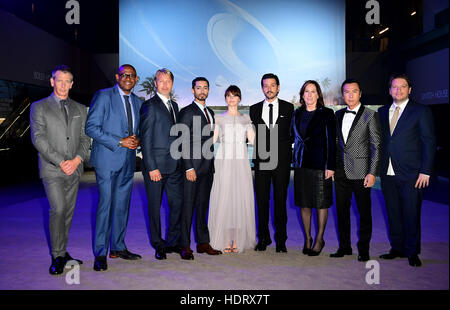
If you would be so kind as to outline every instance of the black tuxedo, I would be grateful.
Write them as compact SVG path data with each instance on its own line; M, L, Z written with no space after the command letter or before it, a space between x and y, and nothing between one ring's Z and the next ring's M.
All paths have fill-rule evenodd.
M210 241L207 219L210 195L213 180L214 168L214 162L213 127L209 124L202 110L194 102L180 110L180 117L179 121L180 125L189 129L187 136L181 129L183 140L182 148L183 170L183 174L190 169L194 169L197 177L196 181L192 182L184 178L184 198L182 210L181 223L181 247L190 247L190 236L193 214L195 209L195 232L197 244L209 243ZM209 108L207 108L212 117L211 122L214 123L214 112ZM206 155L202 150L211 152ZM196 132L199 128L202 132ZM204 146L210 144L209 147ZM189 146L188 150L185 149Z
M140 111L140 139L143 156L142 172L144 177L146 191L148 200L149 218L149 222L151 237L151 244L155 249L160 250L167 246L179 246L181 231L180 219L183 197L183 174L181 168L181 161L172 157L170 151L171 143L177 139L176 135L170 135L171 128L175 125L173 117L166 106L157 94L150 99L144 102ZM170 211L169 222L169 226L167 232L166 241L162 240L161 233L160 212L163 190L165 190ZM162 180L155 182L150 179L149 172L157 169L161 172ZM179 111L177 103L172 101L173 112L175 115L175 121L179 119Z
M258 241L267 244L271 243L269 228L269 211L270 189L271 183L273 183L274 206L275 226L275 240L277 244L284 245L287 238L286 226L287 222L286 201L290 175L290 168L292 152L292 140L290 134L290 127L293 111L293 106L291 103L278 99L279 105L279 111L277 120L273 129L269 130L262 117L263 107L264 101L255 104L250 107L250 117L255 128L256 135L253 160L255 171L255 190L257 206L258 222ZM269 140L270 131L277 133L276 142L278 146L275 150L276 156L270 156L265 160L258 150L261 144L266 143L266 149L275 148L277 145L270 145ZM264 166L276 159L275 166L268 168Z
M335 186L336 204L338 225L339 245L340 249L351 249L350 226L350 211L352 194L354 194L359 214L360 223L359 228L359 232L358 250L360 254L368 254L372 231L371 200L371 188L364 188L364 178L369 174L377 176L379 172L379 165L381 141L379 118L376 112L361 105L351 125L346 142L345 142L342 130L343 121L347 107L336 112L337 126L337 158L335 178Z
M415 188L416 181L420 173L431 175L436 147L436 139L434 133L434 125L431 111L428 107L409 100L398 120L396 127L391 136L390 129L389 109L392 105L386 105L378 109L380 118L382 138L382 148L380 170L382 190L384 195L389 224L389 235L392 249L410 256L420 254L420 216L423 190ZM390 157L395 176L387 175Z

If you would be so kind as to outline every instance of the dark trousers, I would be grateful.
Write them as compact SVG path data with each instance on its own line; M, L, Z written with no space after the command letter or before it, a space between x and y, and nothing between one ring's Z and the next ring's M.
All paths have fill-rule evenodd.
M184 178L184 192L183 199L184 197L181 219L181 247L190 247L190 239L193 215L195 211L195 231L194 229L197 244L209 243L210 239L207 221L210 194L213 181L213 173L209 173L205 175L197 175L197 178L195 182L191 182Z
M176 246L180 244L181 226L181 212L183 201L183 174L178 168L176 171L170 174L162 174L162 179L157 182L151 181L149 174L144 172L143 173L148 202L149 223L151 239L151 245L156 249L161 249L167 246ZM166 192L167 201L169 208L169 222L165 241L161 236L161 223L160 214L163 190Z
M421 249L420 244L420 218L423 193L422 189L415 188L416 179L406 180L400 179L395 176L382 176L381 180L381 184L385 202L388 217L390 242L393 249L402 253L408 256L419 254Z
M278 244L285 244L287 237L286 224L287 226L287 213L286 209L287 191L290 175L290 166L286 167L279 167L274 170L270 170L262 171L258 169L255 170L255 190L257 206L258 222L258 233L257 233L259 241L267 244L271 242L270 231L269 231L270 189L272 183L273 185L274 206L275 242Z
M364 188L364 179L358 180L349 180L344 176L339 177L335 177L335 190L337 217L339 242L339 248L346 249L351 249L351 231L350 214L352 193L354 194L359 215L359 232L358 230L359 239L357 245L359 253L369 253L370 243L372 232L371 198L371 188Z

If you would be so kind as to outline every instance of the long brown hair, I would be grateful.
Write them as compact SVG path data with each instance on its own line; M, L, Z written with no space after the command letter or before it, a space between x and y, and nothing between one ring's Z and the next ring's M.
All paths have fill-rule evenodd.
M318 82L314 80L306 80L300 90L300 102L303 107L305 104L303 97L305 90L305 89L309 84L313 84L316 88L317 94L318 92L317 108L324 107L324 101L322 92L320 86Z

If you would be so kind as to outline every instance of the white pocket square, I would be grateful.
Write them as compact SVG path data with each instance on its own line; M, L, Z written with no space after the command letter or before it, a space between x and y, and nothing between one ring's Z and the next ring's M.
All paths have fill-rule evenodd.
M79 118L81 116L79 115L75 115L77 116L73 116L73 118Z

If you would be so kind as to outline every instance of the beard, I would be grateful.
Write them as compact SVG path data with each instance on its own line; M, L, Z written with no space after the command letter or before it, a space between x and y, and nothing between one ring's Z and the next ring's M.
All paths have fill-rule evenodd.
M208 95L204 94L195 94L195 99L203 101L207 99Z
M275 98L276 96L277 98L278 92L269 92L265 93L265 95L266 99L271 100Z

